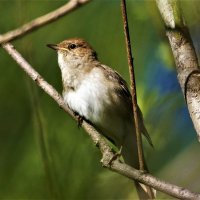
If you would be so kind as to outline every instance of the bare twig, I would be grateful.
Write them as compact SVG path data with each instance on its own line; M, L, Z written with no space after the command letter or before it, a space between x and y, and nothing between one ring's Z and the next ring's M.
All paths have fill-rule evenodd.
M194 126L196 130L199 142L200 142L200 74L197 56L193 45L189 31L185 24L182 16L180 10L179 5L177 0L156 0L158 8L164 21L166 28L166 33L170 43L176 64L176 67L178 75L178 79L187 103L190 115L192 119Z
M33 20L14 30L8 32L4 34L0 35L0 44L8 42L18 38L30 32L39 28L40 27L52 22L65 15L69 13L78 7L89 2L91 0L71 0L63 6L47 14L37 18Z
M103 166L112 170L120 174L129 178L140 182L155 188L157 190L161 191L170 195L177 198L184 199L189 199L193 200L196 199L200 199L200 194L192 192L189 190L163 181L156 178L149 174L133 168L125 164L120 162L119 157L115 160L112 159L115 155L112 150L101 135L94 128L94 127L85 121L83 121L82 126L91 138L93 140L94 144L98 146L102 154L102 159L101 161ZM48 83L47 83L39 73L33 69L31 65L23 58L19 52L17 52L11 44L3 44L2 46L27 74L29 76L34 80L36 84L46 92L50 97L54 99L61 108L75 119L77 120L74 114L65 104L60 94ZM113 161L110 163L111 159Z
M126 0L121 0L121 7L123 20L124 28L124 32L125 36L127 53L129 69L130 79L131 84L130 89L131 87L132 103L133 107L134 121L133 121L135 128L136 132L137 148L138 152L139 166L140 170L145 170L145 166L143 156L144 158L143 151L142 143L141 132L139 127L138 110L137 101L136 86L135 77L133 60L131 48L131 44L130 40L128 22L127 17L126 4Z
M131 48L131 43L130 39L128 22L127 15L126 4L126 0L121 0L121 6L123 22L124 26L124 31L126 44L128 63L129 67L129 71L131 86L132 105L133 113L134 117L133 122L135 128L136 136L137 149L138 153L139 167L140 170L146 170L148 173L148 169L145 165L143 149L142 139L140 127L139 122L139 114L137 102L136 83L135 79L134 66ZM149 200L150 199L154 199L155 197L153 189L150 187L146 187Z

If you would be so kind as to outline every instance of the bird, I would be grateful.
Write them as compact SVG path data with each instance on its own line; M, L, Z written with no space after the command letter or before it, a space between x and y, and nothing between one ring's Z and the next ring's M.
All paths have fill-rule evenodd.
M58 59L58 64L61 72L63 89L63 98L66 105L80 117L87 120L104 136L108 139L119 149L121 148L121 154L125 163L139 170L139 164L136 139L136 133L133 121L133 113L131 95L126 82L118 72L100 62L96 52L84 39L78 38L72 38L63 41L57 44L47 44L47 46L57 51ZM151 199L155 198L155 189L135 181L136 190L140 199ZM151 139L144 125L142 114L139 108L139 125L141 131L151 145L152 145ZM148 171L146 163L145 165L147 171Z

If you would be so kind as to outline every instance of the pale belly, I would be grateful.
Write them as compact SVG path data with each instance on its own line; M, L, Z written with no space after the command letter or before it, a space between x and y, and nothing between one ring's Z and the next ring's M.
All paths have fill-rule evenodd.
M103 84L96 82L95 84L88 81L82 84L76 92L72 91L64 94L64 100L67 105L74 111L78 113L79 115L84 117L95 125L101 133L107 137L112 139L119 147L123 142L124 134L130 131L130 126L129 119L127 122L118 112L119 108L113 104L110 98L109 92Z

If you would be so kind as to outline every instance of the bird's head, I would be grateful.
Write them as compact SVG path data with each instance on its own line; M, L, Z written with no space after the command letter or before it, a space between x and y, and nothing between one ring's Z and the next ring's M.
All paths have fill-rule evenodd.
M74 64L74 66L78 65L85 62L93 60L97 60L97 56L95 51L93 49L85 40L78 38L75 38L71 39L65 40L57 44L48 44L47 46L57 51L58 55L58 61L61 68L65 65L70 64Z

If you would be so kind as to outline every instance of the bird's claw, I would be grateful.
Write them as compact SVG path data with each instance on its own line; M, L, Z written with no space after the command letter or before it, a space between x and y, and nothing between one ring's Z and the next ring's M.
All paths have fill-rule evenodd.
M79 129L82 125L83 121L84 118L81 116L79 114L77 120L78 118L78 127Z
M113 156L110 160L108 164L111 165L113 161L120 157L121 157L122 153L121 155L122 151L122 145L119 150L120 151L115 152Z
M84 117L79 115L77 112L74 112L74 114L77 118L78 129L79 128L82 126L82 125Z
M139 169L139 170L141 174L144 174L148 173L148 170L143 169Z

